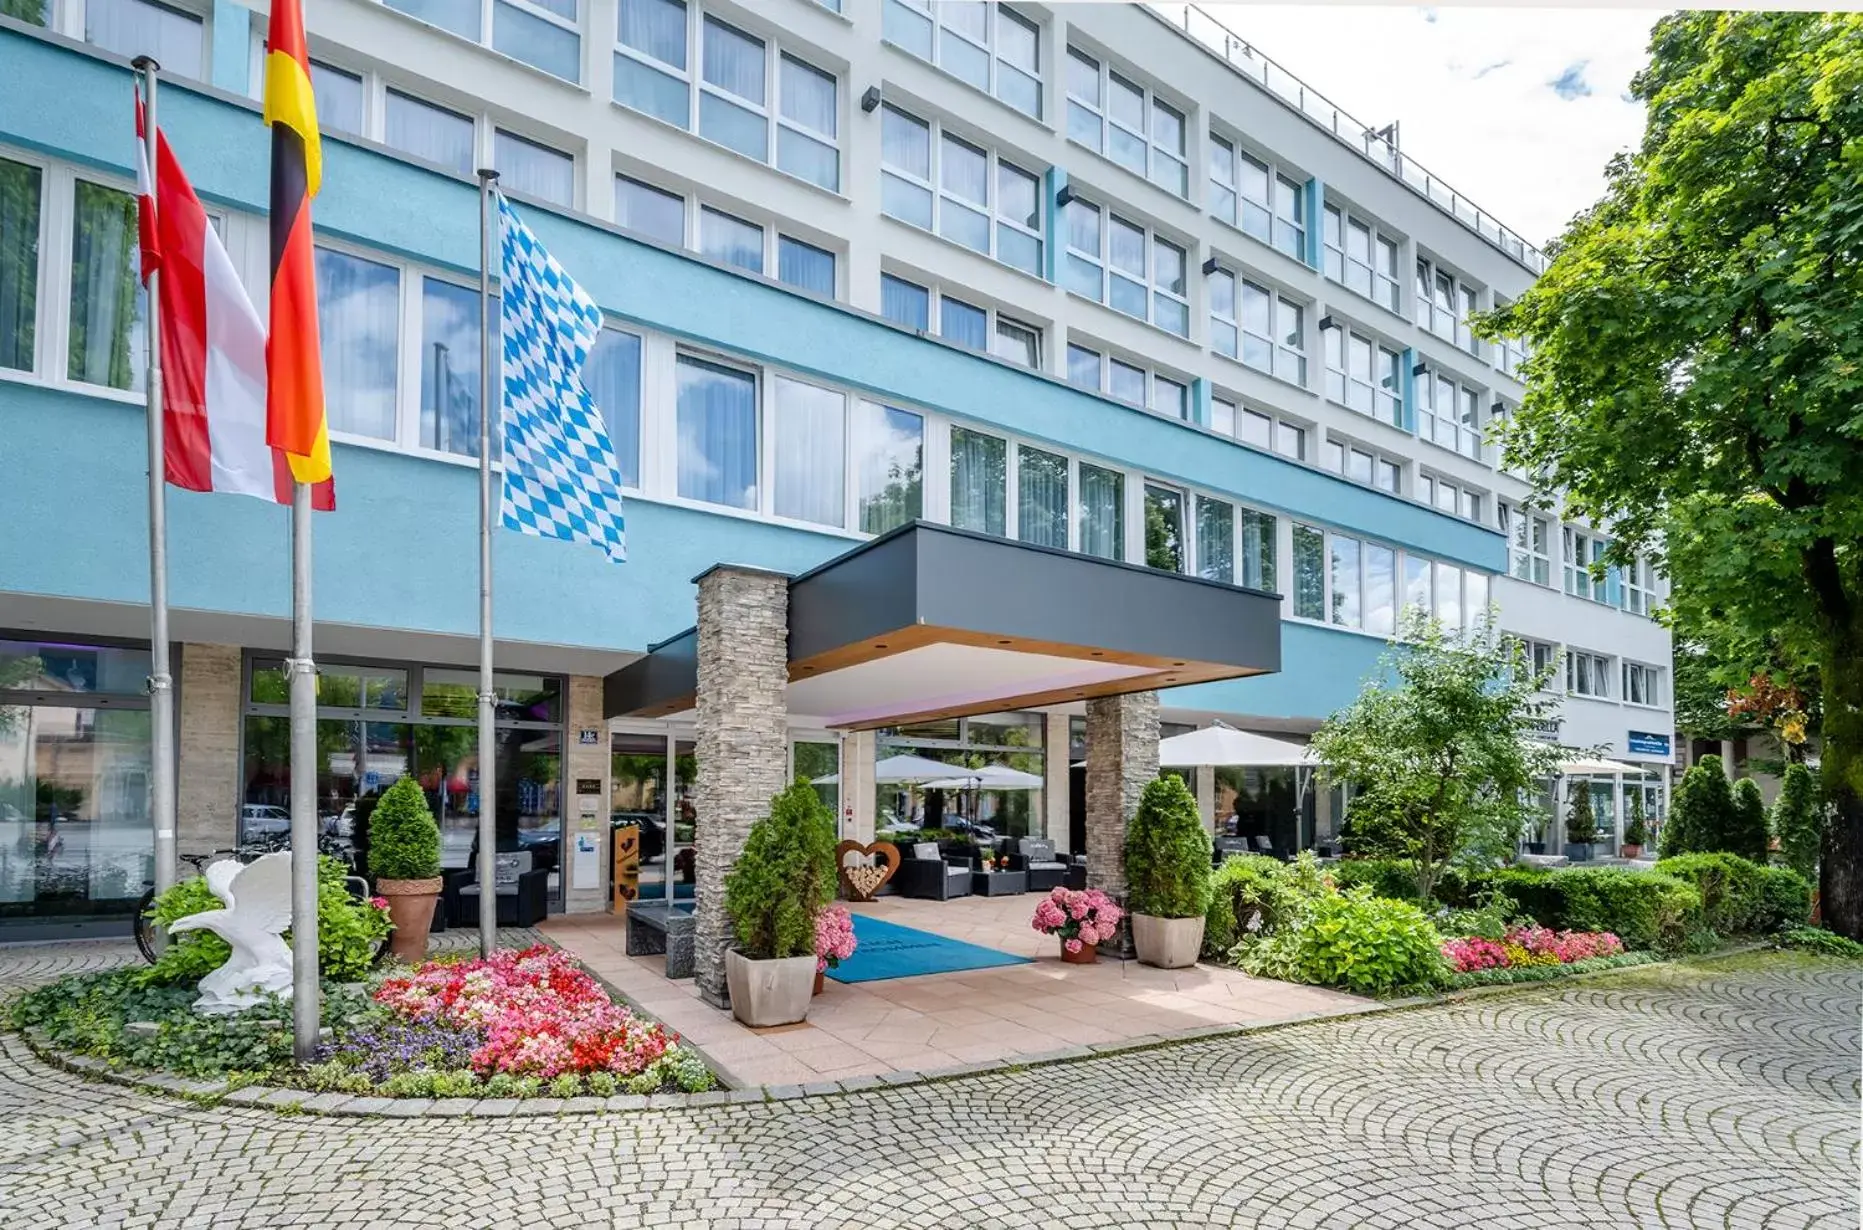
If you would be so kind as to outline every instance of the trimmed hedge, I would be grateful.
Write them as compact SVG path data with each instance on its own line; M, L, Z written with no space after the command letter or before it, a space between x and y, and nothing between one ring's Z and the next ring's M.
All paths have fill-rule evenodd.
M1729 853L1695 853L1664 859L1655 866L1658 873L1672 875L1693 885L1699 893L1706 925L1720 934L1765 934L1804 924L1810 915L1811 885L1791 869L1765 866Z
M1659 873L1619 867L1579 867L1550 870L1514 866L1483 877L1485 885L1512 898L1522 911L1542 925L1557 930L1612 931L1631 949L1681 950L1703 925L1700 894L1684 880Z

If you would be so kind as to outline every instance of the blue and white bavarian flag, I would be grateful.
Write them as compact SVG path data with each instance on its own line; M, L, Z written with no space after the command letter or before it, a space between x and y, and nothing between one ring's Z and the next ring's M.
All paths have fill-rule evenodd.
M601 329L602 317L594 302L553 259L501 194L498 201L502 224L503 454L502 520L506 527L530 534L593 544L618 563L626 559L621 475L602 415L579 376Z

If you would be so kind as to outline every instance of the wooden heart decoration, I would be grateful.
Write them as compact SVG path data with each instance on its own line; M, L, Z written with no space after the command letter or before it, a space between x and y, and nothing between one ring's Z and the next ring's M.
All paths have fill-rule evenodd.
M897 846L889 842L862 843L849 839L840 842L836 848L836 862L842 884L851 900L862 902L872 901L877 891L893 877L901 862ZM851 864L847 860L849 854L860 855L861 861ZM882 861L877 865L867 860L877 858Z

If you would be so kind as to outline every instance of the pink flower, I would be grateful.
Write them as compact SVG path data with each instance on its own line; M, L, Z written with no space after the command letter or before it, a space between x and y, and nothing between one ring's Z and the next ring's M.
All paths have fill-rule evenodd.
M1080 928L1077 937L1080 943L1090 946L1100 943L1103 936L1089 923L1083 923Z
M1066 939L1063 945L1066 951L1071 954L1076 954L1082 951L1084 946L1080 939Z
M1058 903L1065 900L1069 890L1063 886L1057 885L1051 890L1050 899Z
M369 898L369 904L376 909L381 910L387 910L390 906L387 898L379 895Z

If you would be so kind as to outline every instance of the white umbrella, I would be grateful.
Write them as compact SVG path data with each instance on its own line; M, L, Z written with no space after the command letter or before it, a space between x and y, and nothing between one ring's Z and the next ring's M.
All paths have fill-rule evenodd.
M1159 758L1161 767L1248 766L1310 767L1315 763L1309 748L1302 745L1234 729L1221 723L1159 741Z
M949 777L954 769L952 765L909 754L899 754L876 761L874 768L874 781L878 784L914 784ZM833 785L840 783L840 774L831 774L814 779L814 784Z
M950 789L1023 790L1041 789L1046 784L1041 776L1002 765L990 765L972 770L965 770L961 776L953 775L923 783L927 788Z

